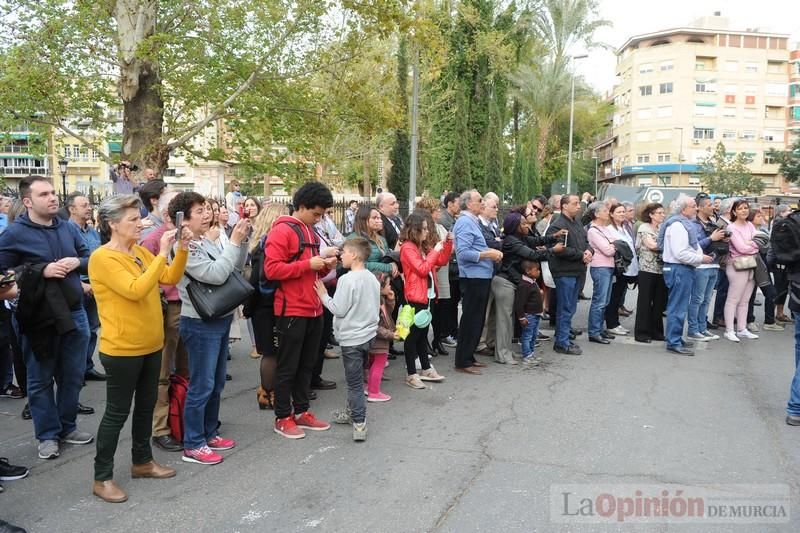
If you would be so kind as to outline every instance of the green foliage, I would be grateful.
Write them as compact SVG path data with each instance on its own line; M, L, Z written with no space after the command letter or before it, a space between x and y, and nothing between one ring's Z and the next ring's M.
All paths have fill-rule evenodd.
M794 183L800 180L800 136L794 143L790 149L786 151L782 151L771 149L767 153L773 160L779 164L779 171L787 181Z
M461 192L475 187L471 173L469 151L469 135L466 114L457 112L456 118L455 143L451 160L450 173L450 179L451 189L455 191ZM461 96L462 106L464 97Z
M714 151L708 150L709 155L701 163L701 181L709 192L728 196L757 195L763 192L764 185L761 179L752 175L747 165L751 162L741 151L735 155L728 154L723 143L719 142L716 146Z

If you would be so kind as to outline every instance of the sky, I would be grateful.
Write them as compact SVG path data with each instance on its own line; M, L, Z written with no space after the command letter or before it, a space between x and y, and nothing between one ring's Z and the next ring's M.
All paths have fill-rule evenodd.
M632 36L688 25L697 18L713 15L714 11L721 11L722 16L729 18L729 28L735 30L757 27L762 31L790 34L790 47L800 40L800 2L794 0L599 0L599 16L612 22L612 27L601 29L597 34L597 40L611 45L615 51ZM614 83L616 59L613 51L591 50L588 58L577 61L576 70L598 91L602 94L611 90ZM585 50L576 49L572 55L585 54Z

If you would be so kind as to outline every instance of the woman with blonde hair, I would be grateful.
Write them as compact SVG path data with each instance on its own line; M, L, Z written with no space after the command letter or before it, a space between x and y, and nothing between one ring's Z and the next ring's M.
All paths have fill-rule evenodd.
M264 255L265 241L273 224L279 217L288 213L286 206L275 203L264 207L255 219L248 249L251 259L252 268L249 281L256 290L243 308L243 313L252 323L255 335L256 351L261 356L260 369L260 384L257 390L257 402L260 409L272 409L274 401L274 384L277 359L274 306L274 297L275 285L266 280L264 274Z

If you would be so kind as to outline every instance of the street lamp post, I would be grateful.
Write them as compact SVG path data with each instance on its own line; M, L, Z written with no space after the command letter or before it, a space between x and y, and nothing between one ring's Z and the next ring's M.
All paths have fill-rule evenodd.
M574 110L575 88L575 73L573 68L571 86L570 116L569 129L568 157L567 178L567 194L571 194L572 164L573 134L574 122ZM581 55L571 56L572 61L588 57L587 53Z
M683 146L683 134L684 130L683 127L676 127L672 128L680 131L680 141L678 159L679 157L679 185L682 180L682 166L683 156L682 152Z
M598 192L598 168L599 156L595 153L596 154L592 156L592 160L593 158L595 162L595 193L594 195L596 199Z
M62 197L65 201L67 194L67 189L66 180L68 161L66 158L63 158L58 161L59 169L61 174L62 180Z

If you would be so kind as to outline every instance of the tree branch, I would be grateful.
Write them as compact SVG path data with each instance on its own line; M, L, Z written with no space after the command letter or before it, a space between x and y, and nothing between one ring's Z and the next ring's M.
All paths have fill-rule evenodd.
M60 120L51 121L34 118L27 118L31 122L56 127L68 135L78 140L85 146L94 150L100 158L110 165L114 165L115 164L111 157L97 145L91 142L84 136L73 130L67 126Z

